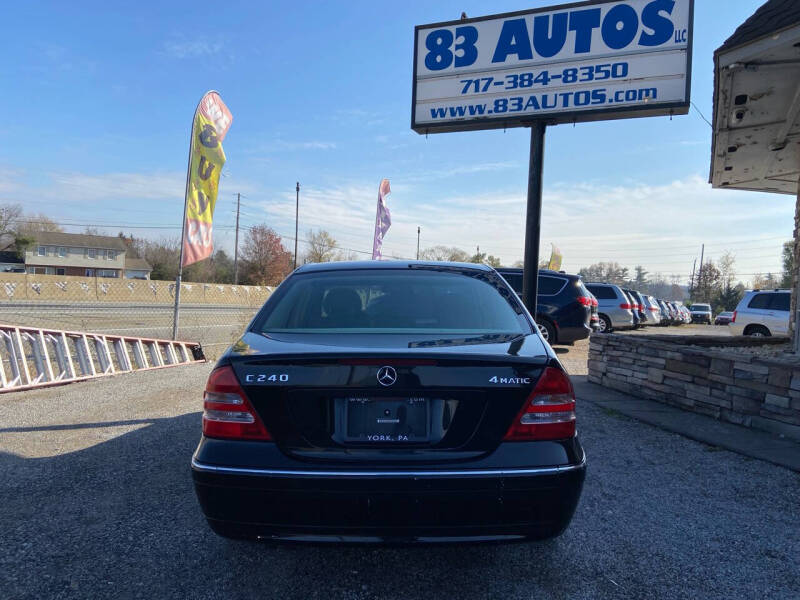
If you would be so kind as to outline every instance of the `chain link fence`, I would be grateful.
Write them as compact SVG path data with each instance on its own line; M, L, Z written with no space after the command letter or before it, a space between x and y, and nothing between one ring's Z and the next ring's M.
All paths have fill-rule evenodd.
M1 273L0 278L0 324L157 338L170 338L172 334L175 283L162 281ZM191 282L182 284L178 334L179 339L201 343L209 359L217 358L240 334L274 289L264 286L240 286Z

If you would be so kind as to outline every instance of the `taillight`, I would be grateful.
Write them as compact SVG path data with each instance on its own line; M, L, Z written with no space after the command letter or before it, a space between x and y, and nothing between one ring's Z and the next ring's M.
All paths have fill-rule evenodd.
M204 436L218 438L268 440L272 439L262 422L250 403L241 387L231 366L224 366L214 370L210 375L204 392L204 410L202 420L202 430Z
M650 307L649 310L652 312L656 312L660 309L654 307Z
M737 313L739 311L734 311L731 321L733 323L737 322L736 321Z
M620 303L620 308L629 310L633 308L631 304L627 303L622 303L621 305Z
M579 296L577 299L578 303L584 306L592 306L592 300L590 297L586 296Z
M593 298L591 298L592 302L592 306L597 307L599 306L599 303L597 299Z
M510 441L551 440L569 438L575 436L575 397L572 385L566 374L558 368L546 367L543 373L519 414L515 418L504 439Z

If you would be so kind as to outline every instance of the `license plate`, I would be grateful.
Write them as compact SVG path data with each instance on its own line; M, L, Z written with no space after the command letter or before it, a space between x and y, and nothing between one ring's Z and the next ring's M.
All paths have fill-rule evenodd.
M420 443L429 441L430 405L427 398L410 397L406 398L375 398L352 397L343 399L344 407L343 423L341 424L342 438L347 442L380 443Z

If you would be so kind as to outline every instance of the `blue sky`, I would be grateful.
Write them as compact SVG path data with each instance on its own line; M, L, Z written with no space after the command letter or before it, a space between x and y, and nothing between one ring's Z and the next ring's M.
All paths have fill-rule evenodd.
M301 181L300 238L309 229L327 228L343 246L358 251L370 250L377 189L381 177L391 178L393 225L385 241L384 252L410 258L415 254L417 225L422 228L422 247L440 243L495 253L509 264L522 257L529 134L522 129L420 136L410 130L413 28L419 24L458 18L462 10L474 16L550 5L536 0L483 2L441 0L437 2L228 3L199 5L195 2L138 2L16 3L4 9L4 52L0 53L1 88L0 202L20 202L29 212L43 212L64 223L93 224L112 234L121 228L148 237L179 236L190 121L194 107L206 89L218 89L235 117L224 146L228 159L221 184L215 224L217 246L231 248L235 193L243 193L243 225L265 222L286 236L294 235L294 181ZM710 189L708 178L711 130L694 109L687 115L548 128L546 153L542 251L554 242L565 254L564 268L574 270L598 260L616 260L629 267L642 263L649 271L687 276L703 242L712 258L733 250L743 281L754 273L780 269L780 244L792 236L794 197ZM713 51L762 3L758 0L697 0L692 99L708 120L712 114Z

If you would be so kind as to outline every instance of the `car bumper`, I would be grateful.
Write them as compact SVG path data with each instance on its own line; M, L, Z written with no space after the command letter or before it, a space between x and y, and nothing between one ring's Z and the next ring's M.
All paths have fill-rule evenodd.
M202 463L193 457L192 471L196 493L203 511L212 526L223 524L226 531L236 536L281 541L392 543L506 541L549 538L560 534L569 524L579 499L585 474L586 462L584 454L581 461L572 465L523 469L452 469L407 471L377 470L273 470L226 467Z
M576 341L587 339L592 332L592 328L588 325L583 325L577 326L558 327L557 332L557 339L556 344L570 344Z

